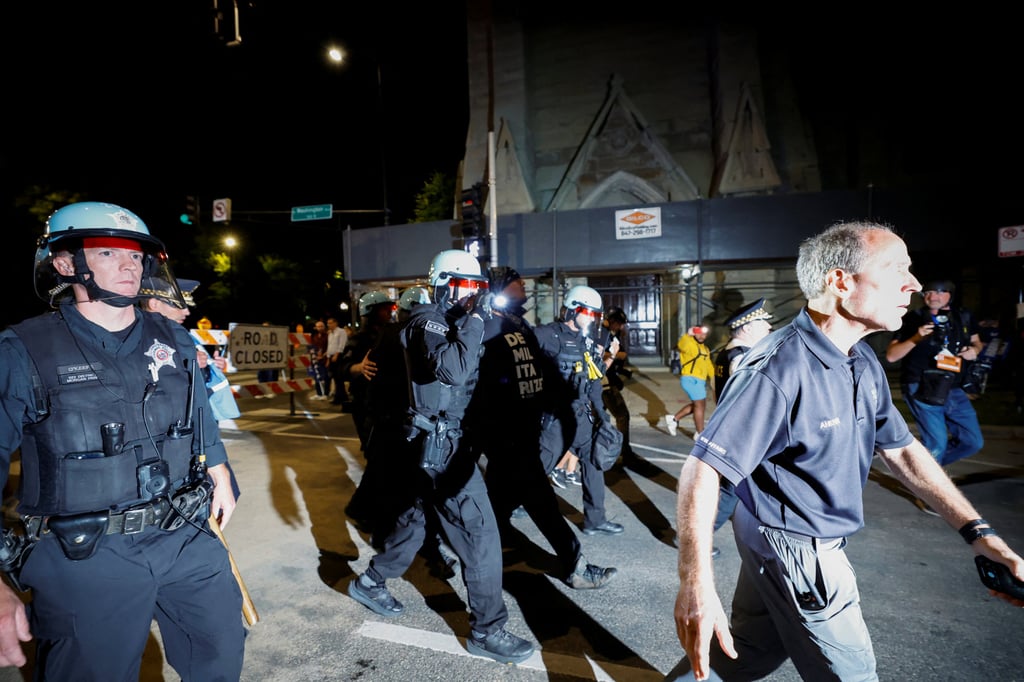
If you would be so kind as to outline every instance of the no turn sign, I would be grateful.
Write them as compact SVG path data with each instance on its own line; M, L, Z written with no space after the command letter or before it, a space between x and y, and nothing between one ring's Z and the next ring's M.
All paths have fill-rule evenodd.
M213 222L226 222L230 220L231 216L231 200L228 198L222 198L213 200L213 208L212 210Z
M998 253L999 257L1011 257L1024 256L1024 225L1018 225L999 228L999 242Z

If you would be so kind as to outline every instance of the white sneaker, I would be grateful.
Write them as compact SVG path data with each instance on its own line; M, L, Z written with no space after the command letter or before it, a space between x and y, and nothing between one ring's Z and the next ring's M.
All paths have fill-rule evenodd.
M673 414L668 414L665 416L665 420L668 431L671 436L677 436L677 422Z
M700 432L696 431L695 431L692 437L692 440L696 443L698 440L700 436Z

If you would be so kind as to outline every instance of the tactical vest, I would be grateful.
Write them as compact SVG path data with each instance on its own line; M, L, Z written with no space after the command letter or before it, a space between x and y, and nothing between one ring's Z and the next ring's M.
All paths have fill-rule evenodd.
M409 351L409 343L415 344L414 338L418 335L424 335L424 325L444 325L448 327L449 339L455 336L459 321L443 317L438 313L436 306L417 306L413 311L408 324L402 331L402 338L409 375L412 404L417 411L427 416L443 415L451 419L461 420L464 416L478 379L478 371L463 386L453 386L437 380L434 368L430 367L418 350ZM482 343L479 349L481 355L485 349ZM421 323L419 318L428 317L425 323Z
M94 339L75 338L59 312L30 319L10 327L22 341L34 366L33 382L40 386L47 414L37 422L24 426L21 446L20 513L41 516L124 509L147 499L139 493L137 469L141 463L164 459L168 464L172 492L187 480L192 450L192 434L170 437L172 425L188 425L189 391L193 389L187 369L193 369L196 355L193 345L175 343L175 323L154 313L144 313L116 352L101 350ZM124 424L123 446L111 456L105 456L100 426L112 423Z

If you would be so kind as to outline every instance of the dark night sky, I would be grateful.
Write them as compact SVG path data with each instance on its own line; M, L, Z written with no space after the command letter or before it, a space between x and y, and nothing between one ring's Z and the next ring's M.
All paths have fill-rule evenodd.
M228 48L212 39L211 0L182 2L82 3L25 3L18 22L5 22L5 96L17 133L5 143L4 168L23 182L31 177L53 186L87 190L94 197L121 202L158 222L177 215L185 194L200 194L204 212L214 197L231 197L237 212L287 210L294 205L333 203L336 209L378 209L383 206L382 147L387 159L389 200L398 222L410 216L413 196L434 169L453 174L462 155L466 121L464 17L461 2L402 4L401 13L388 11L384 3L262 2L242 6L242 45ZM345 46L351 59L341 70L326 61L325 48L334 42ZM384 116L378 101L377 64L380 68Z
M20 3L6 14L1 30L7 129L0 157L0 169L11 181L8 187L34 182L75 189L135 207L157 224L176 218L185 194L199 194L206 212L213 197L232 197L237 212L286 210L294 205L333 203L336 209L374 209L383 206L382 153L386 160L388 201L396 224L411 217L413 197L434 169L454 174L464 146L467 109L463 0L434 3L242 1L241 46L228 48L212 39L211 0L178 2ZM826 183L862 185L872 180L869 159L836 160L829 144L850 144L858 136L889 152L883 161L929 181L960 172L965 192L999 180L1021 144L1016 128L1016 88L1022 64L1009 23L997 17L922 15L895 19L864 5L847 14L825 11L796 18L736 9L731 15L758 21L766 29L762 41L788 53L802 90L801 103L823 135L819 143ZM351 60L341 71L327 64L323 52L332 41L346 46ZM375 215L352 219L357 224L381 224ZM379 63L383 106L377 104ZM548 5L524 2L533 12Z

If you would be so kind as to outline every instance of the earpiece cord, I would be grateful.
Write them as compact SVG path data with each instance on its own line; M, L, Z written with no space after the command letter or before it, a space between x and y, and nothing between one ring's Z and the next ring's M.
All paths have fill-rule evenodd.
M147 397L145 391L142 399L137 402L128 400L126 396L117 394L109 387L104 383L100 374L86 355L76 336L72 331L69 324L63 314L63 310L59 307L57 311L63 323L68 329L70 335L73 342L83 358L83 359L95 376L100 386L102 387L116 399L127 404L143 404ZM149 390L147 385L147 391Z

